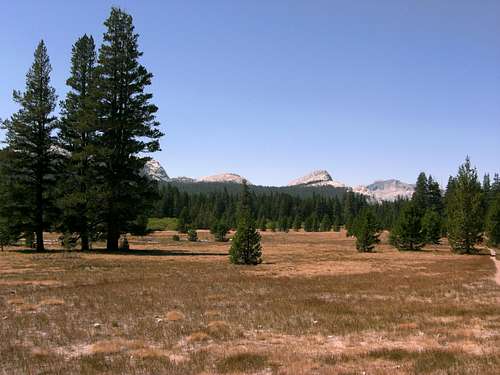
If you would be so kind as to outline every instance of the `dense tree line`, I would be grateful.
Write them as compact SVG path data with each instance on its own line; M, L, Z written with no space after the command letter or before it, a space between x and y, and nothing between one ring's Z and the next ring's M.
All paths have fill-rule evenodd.
M0 153L0 241L2 245L22 236L29 240L35 232L37 250L44 251L43 232L49 230L56 230L66 233L73 243L80 237L82 250L88 249L90 241L99 235L105 236L108 250L117 250L120 234L145 228L146 213L157 196L157 186L141 173L148 158L143 154L159 150L159 139L162 135L155 120L156 106L151 103L152 95L144 90L151 84L152 75L138 62L141 55L131 16L117 8L112 8L109 18L105 21L106 31L103 36L103 42L98 51L91 36L84 35L76 41L72 50L70 75L67 81L69 90L64 100L60 103L61 111L59 118L54 113L57 102L55 90L50 84L51 67L45 43L41 41L35 51L33 63L26 76L26 86L24 92L14 91L13 99L21 108L2 124L6 132L5 148Z
M258 228L264 230L276 230L285 231L303 229L307 231L320 231L339 230L341 226L351 226L356 216L368 203L364 196L347 191L331 196L326 196L319 193L303 197L260 187L249 186L249 192L252 204L249 211ZM155 207L153 214L160 217L179 217L179 230L186 231L189 226L207 229L219 225L235 228L237 224L238 205L240 200L239 185L235 184L227 185L235 189L234 193L227 188L206 192L201 188L201 192L183 191L177 186L170 184L160 187L160 198ZM391 204L384 203L383 207L379 207L378 214L390 216L383 221L391 224L394 213Z

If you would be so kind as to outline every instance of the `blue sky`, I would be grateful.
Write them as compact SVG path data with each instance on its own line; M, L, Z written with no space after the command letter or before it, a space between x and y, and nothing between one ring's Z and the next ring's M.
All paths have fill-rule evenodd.
M52 82L61 98L65 95L71 46L82 33L92 34L99 44L104 30L103 23L112 5L120 6L133 15L143 53L143 64L155 75L151 89L165 136L162 140L162 151L153 156L161 161L170 176L183 175L197 177L227 171L239 173L258 184L279 185L314 169L326 169L337 179L352 185L369 183L376 179L395 178L412 183L423 169L444 183L468 154L481 173L500 171L500 0L393 0L337 1L333 0L123 1L19 1L1 1L0 44L0 118L7 118L17 108L11 99L12 89L23 89L25 74L31 64L34 47L41 38L46 41L53 66Z

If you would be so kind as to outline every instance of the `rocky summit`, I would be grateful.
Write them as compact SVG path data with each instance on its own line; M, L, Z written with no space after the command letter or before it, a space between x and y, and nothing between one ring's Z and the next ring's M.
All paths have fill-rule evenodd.
M342 187L346 185L338 181L332 179L331 175L325 170L316 170L302 177L293 180L289 182L288 186L297 186L301 185L308 186L323 186Z

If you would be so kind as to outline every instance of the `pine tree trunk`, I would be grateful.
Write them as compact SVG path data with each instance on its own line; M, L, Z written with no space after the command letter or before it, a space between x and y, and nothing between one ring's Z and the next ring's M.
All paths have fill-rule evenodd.
M88 251L89 249L89 239L88 230L86 229L84 229L81 234L81 250L84 251Z
M43 194L41 186L37 186L36 193L36 212L35 216L36 234L36 252L44 252L43 229Z
M107 239L107 250L110 251L118 251L119 233L115 227L110 225L108 228Z
M36 251L39 252L43 252L44 250L43 231L42 227L38 226L36 230Z

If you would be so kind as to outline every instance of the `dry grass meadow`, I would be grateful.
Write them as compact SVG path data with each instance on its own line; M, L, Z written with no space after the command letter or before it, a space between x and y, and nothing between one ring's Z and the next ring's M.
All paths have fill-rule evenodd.
M495 282L495 266L489 256L452 255L446 245L429 248L424 251L400 253L384 243L372 254L360 254L355 251L354 242L342 233L263 233L264 263L255 267L233 266L228 263L227 253L230 243L215 243L207 232L200 232L201 242L172 241L172 232L159 232L146 238L131 238L132 251L109 255L102 250L85 253L56 250L40 254L17 248L0 254L0 374L376 374L498 374L500 366L500 287Z

